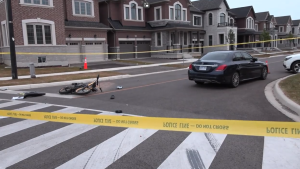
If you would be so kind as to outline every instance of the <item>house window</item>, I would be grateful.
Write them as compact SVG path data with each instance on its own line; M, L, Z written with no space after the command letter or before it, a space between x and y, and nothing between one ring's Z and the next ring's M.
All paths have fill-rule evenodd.
M279 32L283 32L283 27L281 25L279 28Z
M29 24L26 25L27 32L27 36L28 44L52 44L51 31L51 26L49 25L30 24Z
M44 6L53 7L53 0L20 0L20 4L23 5L38 6ZM1 0L0 1L1 3Z
M249 29L255 29L255 28L254 25L255 27L254 21L255 20L251 17L248 17L246 20L246 28Z
M142 9L139 8L138 11L138 20L142 20Z
M129 16L129 7L125 7L125 19L130 19Z
M172 20L174 20L174 8L169 8L170 13L169 17L170 16L169 18Z
M9 46L8 37L8 31L6 30L8 30L6 25L6 21L2 21L1 24L2 32L2 36L3 46Z
M224 34L219 34L219 44L224 44Z
M142 21L143 19L143 7L139 6L138 5L135 1L132 1L128 4L130 5L124 5L124 19L127 20L135 20Z
M188 36L187 32L184 32L184 45L187 45L188 43Z
M56 45L55 25L53 21L44 20L40 19L29 19L25 20L22 20L22 25L24 41L24 45Z
M71 1L73 2L73 15L90 16L94 16L94 10L93 1L91 0L75 0Z
M162 37L161 32L157 32L156 35L156 46L162 46Z
M255 30L258 31L258 24L255 24Z
M184 7L179 3L181 2L177 2L173 4L175 5L173 6L169 6L169 19L171 20L175 20L186 21L187 19L187 10L186 8L182 8Z
M202 26L202 16L198 15L194 15L193 18L193 25L196 26Z
M175 20L181 20L181 7L178 3L176 6L175 4Z
M294 31L294 26L292 29L292 33L294 34L295 30Z
M211 12L209 15L209 25L212 25L213 21L213 16Z
M220 23L225 23L225 15L226 14L222 13L220 15Z
M186 10L183 10L183 21L186 21Z
M155 20L161 20L161 6L157 7L155 7L154 9L155 13L154 11L155 15Z
M38 63L45 63L46 61L46 56L40 56L42 57L38 57Z
M213 46L213 36L211 35L209 35L209 46Z

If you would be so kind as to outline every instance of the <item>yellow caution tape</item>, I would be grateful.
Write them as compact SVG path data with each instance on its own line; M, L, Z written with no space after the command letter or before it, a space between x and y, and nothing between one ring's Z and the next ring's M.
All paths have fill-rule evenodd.
M137 128L150 129L174 131L193 132L218 133L223 134L243 135L258 136L288 137L289 138L300 138L300 123L296 122L280 122L258 121L225 120L192 119L178 118L145 117L121 116L94 115L78 114L51 113L39 112L12 111L8 110L0 110L0 116L3 116L16 118L47 121L69 123L74 123L91 125L108 126L116 127Z
M226 44L210 46L196 47L184 48L176 49L162 50L148 51L132 52L128 52L110 53L45 53L27 52L16 52L16 54L21 55L60 55L64 56L73 55L112 55L119 54L124 55L122 54L147 53L151 53L168 52L182 50L194 49L209 48L221 47L235 45L254 44L259 43L263 43L276 41L280 41L291 40L300 39L300 37L295 37L297 38L290 38L273 40L261 41L250 42L240 43ZM10 52L0 52L0 54L10 54Z

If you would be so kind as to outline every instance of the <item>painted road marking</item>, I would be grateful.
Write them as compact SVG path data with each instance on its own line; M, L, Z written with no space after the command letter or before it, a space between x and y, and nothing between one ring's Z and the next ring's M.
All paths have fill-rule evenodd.
M216 154L227 135L225 134L221 134L199 133L191 133L173 152L159 167L159 169L164 169L183 168L204 169L208 169L216 155Z
M18 122L9 125L3 126L5 127L0 127L0 130L3 132L0 132L0 137L2 137L19 131L42 124L47 123L47 121L33 120L26 120ZM68 108L65 108L54 112L66 113L70 113L70 114L82 111L85 109L70 107L66 107ZM51 106L53 105L47 104L42 104L39 106L37 106L36 110L39 109ZM44 107L41 107L41 105L44 105ZM35 110L30 110L33 111ZM29 107L31 107L30 105Z
M40 136L19 144L11 147L4 150L0 151L0 160L1 158L0 168L6 168L39 153L52 147L67 140L68 140L81 134L89 131L99 126L95 126L80 124L72 124L57 130L48 133Z
M265 136L264 143L263 160L262 169L283 169L281 168L290 169L294 169L299 168L300 164L300 159L299 161L300 153L300 139L288 138L287 138L266 137Z
M0 104L0 108L2 108L16 105L24 103L26 103L26 102L14 100L15 101L12 101ZM1 119L7 118L7 117L0 116L0 120ZM27 106L29 107L28 110L29 111L30 111L30 107L32 106ZM27 111L26 109L22 111ZM18 110L22 110L20 109L15 109Z
M66 168L79 169L85 168L86 169L101 168L105 168L107 167L120 158L130 151L138 145L154 134L158 130L140 129L130 129L128 128L113 137L85 152L71 160L60 166L56 169L62 169Z

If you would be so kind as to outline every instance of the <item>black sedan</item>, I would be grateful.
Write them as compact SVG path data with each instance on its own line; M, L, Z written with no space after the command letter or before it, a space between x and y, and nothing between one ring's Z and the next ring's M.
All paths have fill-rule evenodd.
M216 51L205 54L202 58L197 61L192 63L189 67L188 74L190 80L195 81L196 84L203 84L207 82L210 83L228 84L232 87L238 87L239 83L242 81L259 78L263 80L267 79L268 71L268 66L264 62L258 61L258 59L253 57L246 52L240 51Z

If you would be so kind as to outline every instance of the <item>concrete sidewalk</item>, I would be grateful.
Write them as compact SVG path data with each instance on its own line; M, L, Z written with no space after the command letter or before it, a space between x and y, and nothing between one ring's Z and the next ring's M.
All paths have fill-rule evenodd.
M175 62L170 62L154 64L144 65L130 66L113 68L101 69L88 70L84 71L80 71L68 72L60 73L44 74L36 75L36 77L47 77L51 76L68 75L74 74L89 73L97 72L114 71L124 70L133 69L144 68L162 66L167 65L178 64L187 63L191 63L199 59L186 59L182 60L182 59ZM0 77L0 81L9 80L13 79L10 77L2 77L1 79ZM26 79L30 78L30 75L25 75L27 76L20 76L17 78L22 79Z

